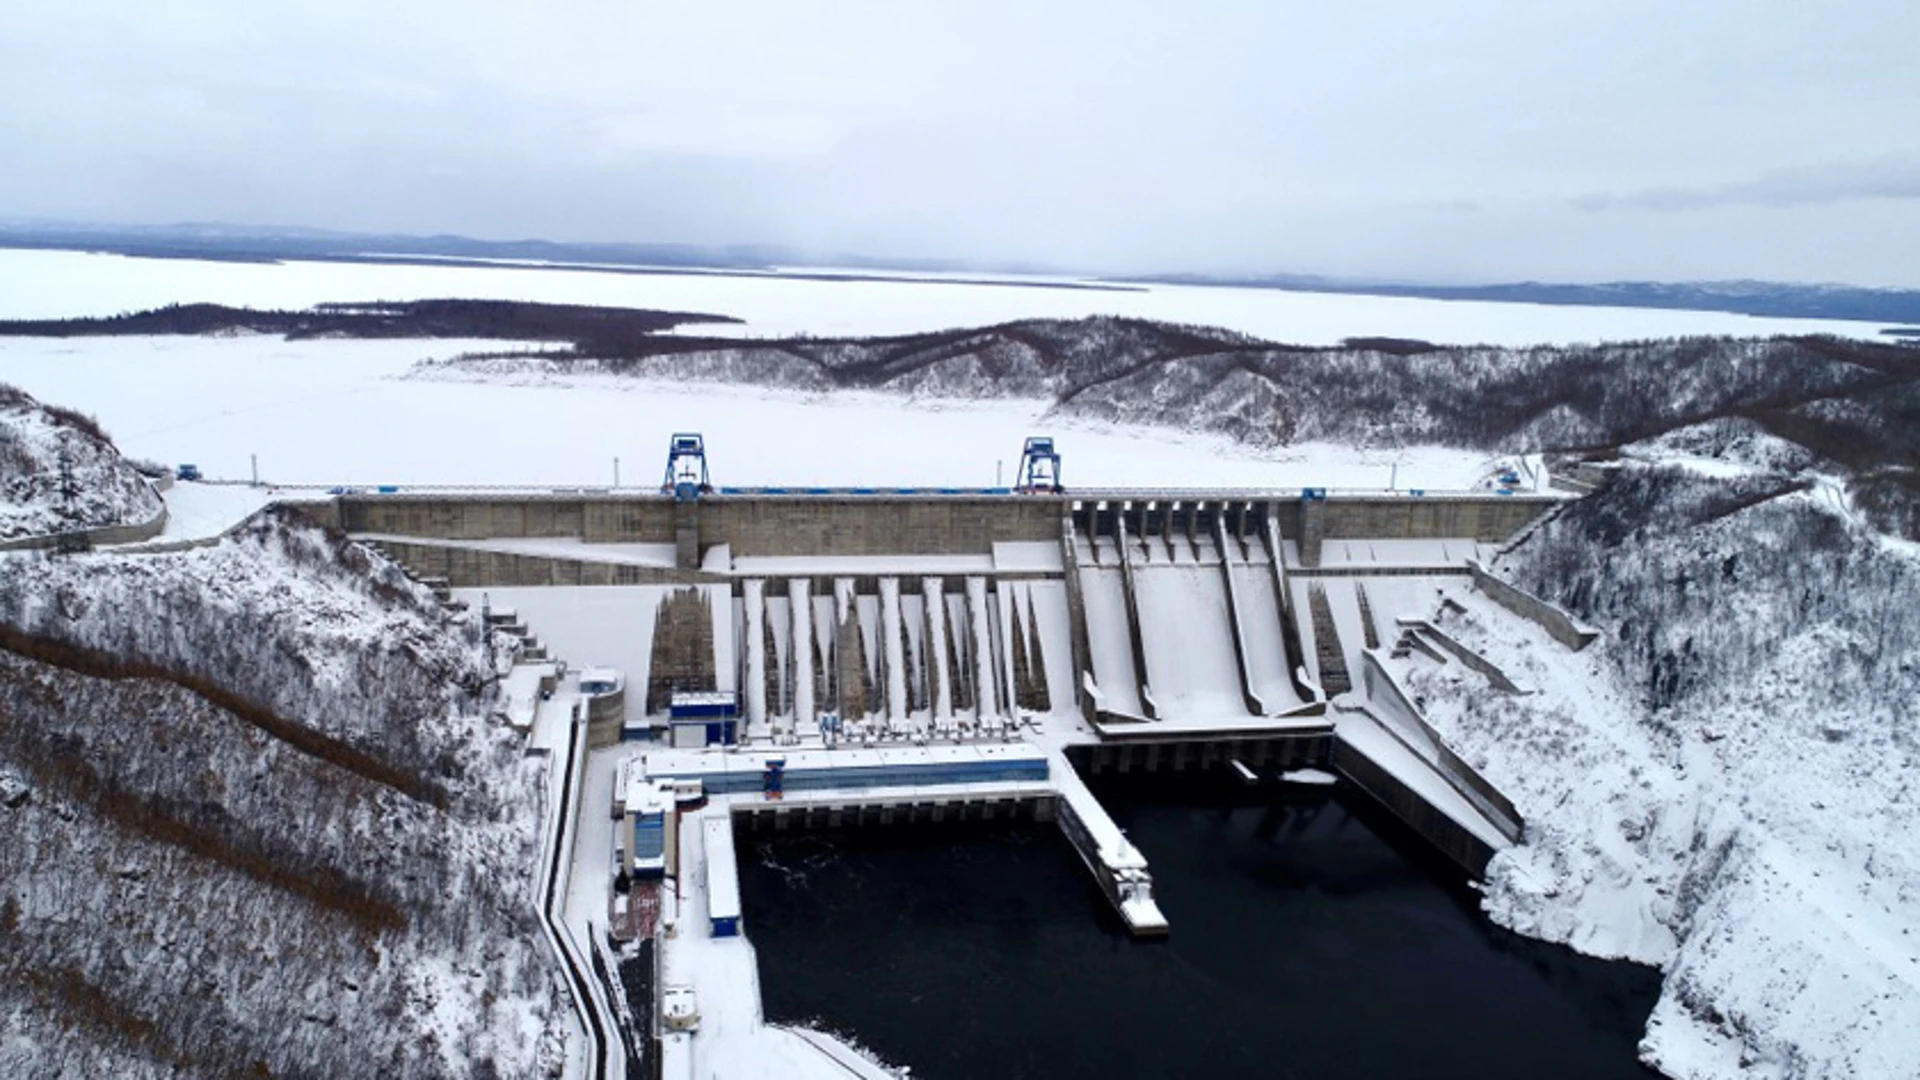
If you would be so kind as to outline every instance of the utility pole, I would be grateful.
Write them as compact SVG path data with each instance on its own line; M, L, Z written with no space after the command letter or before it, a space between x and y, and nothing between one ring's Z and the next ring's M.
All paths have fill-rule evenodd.
M250 453L250 459L252 482L252 486L257 487L260 485L257 459L257 453Z
M1003 486L1003 460L996 459L996 474L995 487L999 487Z
M616 490L620 485L620 460L618 456L613 457L613 486Z

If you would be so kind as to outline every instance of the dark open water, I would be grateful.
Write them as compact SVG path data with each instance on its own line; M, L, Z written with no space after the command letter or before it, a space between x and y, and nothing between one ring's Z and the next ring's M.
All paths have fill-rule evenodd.
M775 1021L810 1021L850 1035L928 1080L1131 1077L1645 1079L1634 1048L1658 991L1658 973L1518 938L1486 923L1464 883L1359 797L1261 795L1258 804L1220 782L1200 792L1163 786L1096 789L1150 861L1173 935L1160 944L1130 941L1070 846L1052 826L944 826L740 838L746 929L758 949L766 1011Z

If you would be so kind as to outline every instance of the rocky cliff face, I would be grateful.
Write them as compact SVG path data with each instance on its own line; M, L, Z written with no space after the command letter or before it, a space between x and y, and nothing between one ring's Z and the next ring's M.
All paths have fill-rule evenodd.
M538 772L486 715L485 670L465 634L389 564L299 521L268 515L217 547L173 555L0 556L0 676L0 1073L16 1076L534 1076L558 1064L563 1009L530 909L540 790Z

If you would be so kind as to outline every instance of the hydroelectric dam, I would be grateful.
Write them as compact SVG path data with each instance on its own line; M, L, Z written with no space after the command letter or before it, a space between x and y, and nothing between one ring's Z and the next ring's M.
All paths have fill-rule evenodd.
M1472 876L1525 828L1512 804L1447 746L1381 660L1410 651L1471 669L1505 691L1524 692L1434 622L1448 604L1490 602L1578 649L1591 633L1484 567L1568 498L1544 476L1503 475L1485 490L1064 489L1050 441L1030 440L1017 485L1002 489L743 488L710 484L698 436L674 436L662 484L646 488L343 489L306 508L399 562L451 605L480 608L485 626L508 633L512 717L570 770L571 847L608 846L622 891L604 917L618 938L661 940L660 985L711 1012L728 1008L727 966L711 944L740 932L732 846L714 821L749 830L1008 817L1057 823L1134 935L1171 930L1153 897L1151 868L1080 780L1104 772L1216 770L1226 783L1350 783ZM699 1018L653 1022L670 1076L694 1058ZM562 699L575 702L552 732L538 727ZM620 758L600 776L586 763L605 753Z

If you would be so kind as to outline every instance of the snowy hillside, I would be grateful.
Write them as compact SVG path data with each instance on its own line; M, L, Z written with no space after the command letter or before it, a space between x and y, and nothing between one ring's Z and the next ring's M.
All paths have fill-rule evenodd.
M1858 394L1870 412L1869 391L1906 390L1920 377L1920 349L1817 338L1702 338L1631 342L1601 346L1443 347L1408 341L1358 341L1334 348L1277 344L1214 328L1098 318L1068 322L1033 321L896 338L829 340L794 339L737 345L657 336L622 350L495 354L421 363L415 377L505 379L529 375L623 375L643 379L740 383L805 391L878 390L928 398L995 397L1050 400L1057 415L1132 424L1177 426L1229 436L1256 447L1328 440L1367 443L1556 449L1613 445L1732 413L1766 410L1808 424L1847 422L1833 399Z
M0 1076L524 1076L559 1062L563 1011L530 904L540 787L537 770L486 717L485 673L476 650L397 569L312 527L269 514L217 547L169 555L0 556L0 880Z
M1503 695L1476 676L1412 658L1394 662L1449 742L1515 800L1528 823L1526 844L1495 859L1486 902L1495 920L1525 933L1663 967L1666 983L1642 1047L1644 1059L1672 1077L1913 1077L1920 1072L1920 770L1920 610L1920 557L1851 521L1829 484L1753 471L1722 461L1711 477L1694 468L1632 466L1605 492L1575 505L1502 561L1501 572L1606 632L1596 645L1575 654L1473 595L1441 623L1535 694ZM1793 456L1745 441L1749 458Z
M91 419L72 410L44 405L13 387L0 382L0 539L149 521L162 507L149 484L121 460L113 444Z
M1853 498L1884 528L1920 537L1920 349L1823 338L1685 338L1591 346L1451 347L1377 339L1326 348L1281 345L1218 329L1106 318L1031 322L905 337L825 341L798 339L740 345L658 338L615 352L582 347L569 354L472 356L418 365L415 378L502 382L628 377L648 381L741 383L806 391L880 391L923 399L1004 398L1047 401L1046 418L1135 429L1170 426L1262 449L1326 442L1382 449L1443 445L1501 453L1594 451L1684 432L1710 454L1743 431L1785 441L1847 476Z

